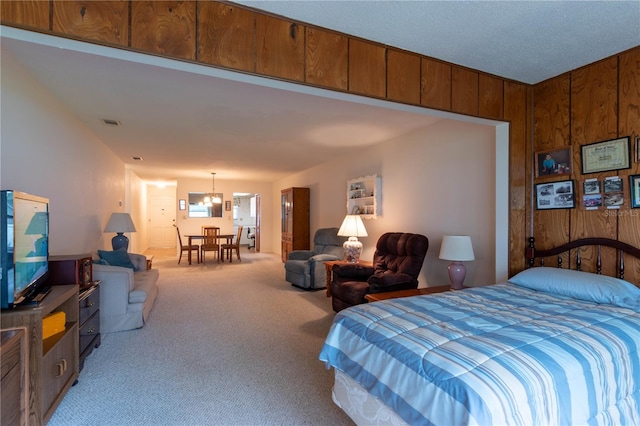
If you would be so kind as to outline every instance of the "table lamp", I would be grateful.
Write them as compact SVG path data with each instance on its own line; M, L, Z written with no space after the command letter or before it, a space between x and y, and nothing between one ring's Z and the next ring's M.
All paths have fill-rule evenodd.
M345 241L343 245L345 258L348 262L358 263L362 250L363 245L358 239L357 237L366 237L368 235L361 218L359 215L346 215L346 216L337 234L339 236L344 236L349 237L347 241Z
M466 274L466 269L462 261L474 261L474 254L470 236L458 236L444 235L439 255L439 259L450 260L453 262L448 266L448 272L452 289L459 290L463 288L463 284Z
M129 214L130 213L112 213L106 226L104 232L116 232L117 235L112 238L112 246L113 250L124 248L128 251L129 239L122 233L129 232L136 232L136 229Z

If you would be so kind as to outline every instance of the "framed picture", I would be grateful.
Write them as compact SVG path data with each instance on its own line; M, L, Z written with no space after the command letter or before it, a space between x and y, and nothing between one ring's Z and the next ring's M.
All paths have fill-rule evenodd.
M636 162L640 162L640 136L639 136L637 137L636 138Z
M179 202L179 210L186 210L186 200L184 199L180 199Z
M588 179L584 181L583 186L583 192L585 195L590 194L598 194L601 192L601 188L600 181L596 179Z
M602 194L597 194L587 195L583 195L583 207L587 209L587 210L591 210L598 209L601 205L602 207Z
M608 208L619 208L619 206L623 205L624 201L623 194L621 193L605 193L603 199L604 205Z
M231 211L231 201L225 201L225 211Z
M630 175L630 184L631 204L631 208L640 208L640 175Z
M538 210L549 209L569 209L575 207L575 201L574 180L567 180L564 181L536 184L536 206Z
M630 137L622 137L624 138L615 139L581 146L582 174L585 174L616 170L626 169L631 167L630 156Z
M622 192L623 190L623 181L620 177L616 176L617 177L609 177L605 178L604 183L604 192L607 193L611 193Z
M535 154L535 161L536 177L550 176L571 175L571 146L560 149L554 150L540 151Z

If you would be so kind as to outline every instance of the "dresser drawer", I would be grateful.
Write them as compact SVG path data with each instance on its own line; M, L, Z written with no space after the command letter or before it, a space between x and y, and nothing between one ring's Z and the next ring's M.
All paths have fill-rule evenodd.
M94 313L98 311L100 303L100 298L99 300L100 293L97 287L95 287L81 294L79 300L79 307L80 323L81 325L91 317Z
M95 338L100 334L100 320L99 311L97 311L80 327L79 338L80 354L84 353L88 346L90 346Z

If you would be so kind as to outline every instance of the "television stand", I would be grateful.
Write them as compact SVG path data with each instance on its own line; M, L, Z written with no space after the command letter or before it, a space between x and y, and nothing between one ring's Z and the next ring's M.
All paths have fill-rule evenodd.
M28 332L29 349L28 354L27 375L29 384L28 425L45 425L68 390L78 377L79 368L79 306L77 285L52 286L47 296L36 306L19 306L12 309L2 310L0 317L0 328L5 329L9 328L24 327ZM43 340L42 327L42 318L55 311L63 311L66 315L65 330Z

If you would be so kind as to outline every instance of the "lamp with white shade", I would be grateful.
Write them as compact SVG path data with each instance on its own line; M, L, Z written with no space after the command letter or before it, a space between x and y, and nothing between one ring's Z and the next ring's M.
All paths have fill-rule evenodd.
M349 237L347 241L345 241L343 245L345 258L348 262L358 263L362 250L363 245L358 239L357 237L364 237L368 236L366 229L359 215L346 215L346 216L337 234L339 236L344 236Z
M458 236L444 235L439 255L440 259L453 261L448 267L448 271L452 289L459 290L463 288L463 284L466 274L466 269L462 261L474 261L474 254L470 236Z
M117 235L112 238L112 246L113 250L124 248L128 251L129 239L123 234L126 232L136 232L136 229L130 216L129 213L117 213L112 213L106 226L104 232L116 232Z

